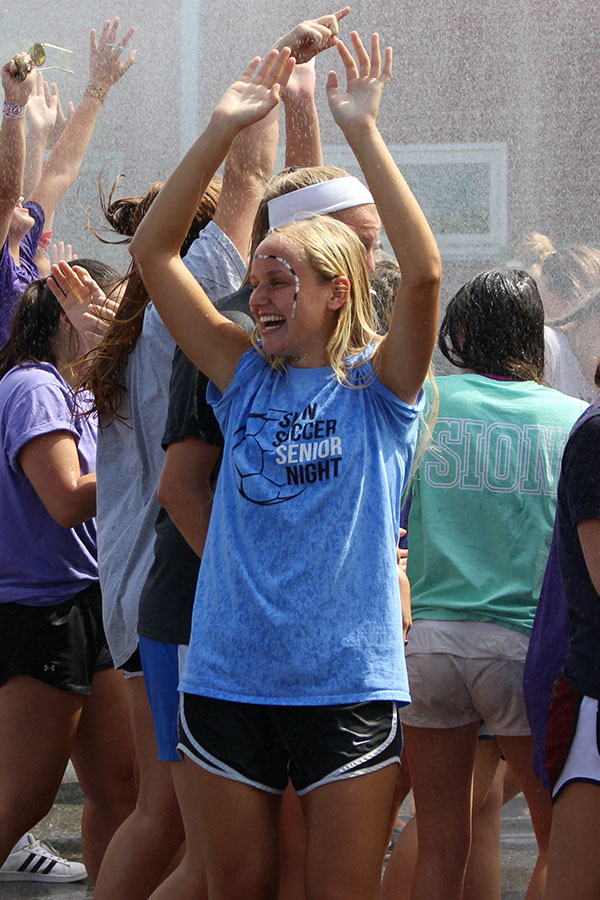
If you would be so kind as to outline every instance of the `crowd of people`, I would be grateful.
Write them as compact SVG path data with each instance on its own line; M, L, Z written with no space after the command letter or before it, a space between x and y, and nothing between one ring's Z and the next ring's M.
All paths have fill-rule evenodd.
M90 34L90 81L78 106L63 112L57 91L24 53L4 64L0 164L0 597L0 879L92 880L96 900L268 900L501 900L499 832L502 803L523 790L539 848L526 900L590 900L600 895L600 864L594 851L600 831L599 682L594 640L600 621L600 513L595 465L597 319L600 315L600 250L584 244L558 249L541 233L523 236L512 267L477 273L454 295L438 323L442 266L435 236L377 127L378 110L392 71L392 50L352 32L342 40L348 7L297 26L251 63L216 103L205 129L166 182L153 182L143 196L117 198L118 183L101 205L112 230L128 242L132 263L123 276L98 260L49 253L55 209L78 174L102 104L136 59L118 18ZM86 798L81 825L84 866L61 858L31 833L53 802L70 758ZM328 109L362 172L362 180L324 161L315 102L315 56L327 52L345 74L326 78ZM381 874L400 805L412 788L416 815L402 831ZM285 119L285 170L273 176L282 106ZM430 362L436 345L453 372L436 378ZM383 225L393 256L380 249Z

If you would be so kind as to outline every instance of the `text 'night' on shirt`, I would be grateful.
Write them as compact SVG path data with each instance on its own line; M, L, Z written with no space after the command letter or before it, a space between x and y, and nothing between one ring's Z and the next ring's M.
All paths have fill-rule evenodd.
M283 373L273 370L253 348L242 356L233 381L223 396L210 384L207 393L225 437L225 449L197 591L190 648L182 681L184 691L224 699L267 704L316 705L387 699L408 702L396 560L401 493L412 461L423 397L415 407L405 404L379 381L367 361L353 372L368 385L359 389L340 385L330 367L302 369L288 365Z

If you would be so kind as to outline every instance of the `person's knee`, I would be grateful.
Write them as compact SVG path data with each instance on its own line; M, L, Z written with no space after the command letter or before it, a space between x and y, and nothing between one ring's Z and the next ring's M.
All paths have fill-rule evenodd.
M14 835L13 844L23 834L32 828L51 811L57 792L52 788L46 788L30 794L25 791L13 798L0 798L0 833Z
M232 859L213 869L209 875L209 893L219 897L226 897L230 900L246 900L251 897L255 900L276 900L278 894L279 876L278 867L254 857L241 859L233 857Z
M113 778L82 776L78 768L78 775L81 787L85 798L86 814L109 821L122 821L134 811L137 798L137 788L132 771L128 777L117 777Z
M136 829L145 834L147 839L165 843L176 848L185 840L185 834L181 814L177 805L160 805L154 806L150 802L141 802L139 797L134 812Z
M136 809L141 816L148 820L159 820L164 824L164 829L174 829L182 827L182 818L176 794L171 780L165 784L151 784L142 782L137 796Z
M125 803L130 803L134 807L137 796L137 784L134 776L133 767L129 770L117 771L101 778L90 778L80 779L81 784L87 800L95 805L102 806L121 806Z
M419 828L419 819L417 815L417 825L419 848L419 854L423 857L427 855L435 857L438 861L447 866L466 866L471 846L471 829L469 825L461 825L460 821L444 828L442 817L437 823L437 827L430 829Z
M329 876L324 872L318 878L307 877L305 881L304 896L306 900L368 900L379 897L381 876L379 872L370 878L364 876L356 878L341 875L338 873L334 876Z

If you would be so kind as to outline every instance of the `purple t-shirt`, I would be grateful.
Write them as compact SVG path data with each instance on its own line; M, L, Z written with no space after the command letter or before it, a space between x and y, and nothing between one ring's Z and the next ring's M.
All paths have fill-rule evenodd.
M580 543L577 526L581 521L600 518L600 483L598 476L600 429L600 406L598 402L586 410L574 425L563 455L559 485L557 511L551 548L526 660L524 675L524 690L528 716L534 740L534 770L546 788L550 786L546 765L545 745L548 715L554 681L560 671L578 692L596 698L600 697L600 665L598 661L598 648L600 640L600 619L598 595L591 581Z
M34 225L21 241L20 246L20 265L16 265L9 251L8 236L3 246L0 256L0 346L4 345L8 338L14 314L19 298L29 284L40 277L38 268L35 262L35 258L44 223L44 212L40 205L32 201L28 201L22 205L29 210L34 219Z
M24 367L17 366L11 369L0 382L0 523L0 602L17 602L29 605L54 605L71 598L98 579L96 557L96 528L94 519L70 529L63 527L52 519L20 467L18 459L21 449L30 441L42 435L57 431L70 432L76 440L82 475L95 471L96 447L96 424L94 420L73 415L75 403L73 392L51 363L31 363Z
M551 789L545 763L545 746L548 717L554 682L564 662L568 646L569 624L566 600L560 569L557 541L557 525L555 521L552 542L539 601L537 607L525 663L523 686L528 718L534 742L534 771L545 787Z

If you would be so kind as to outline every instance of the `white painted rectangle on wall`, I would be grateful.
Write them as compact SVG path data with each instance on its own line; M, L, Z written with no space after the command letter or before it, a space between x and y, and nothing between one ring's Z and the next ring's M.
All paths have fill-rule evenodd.
M505 251L507 240L507 144L498 143L472 143L408 145L392 144L389 148L425 213L435 234L443 257L447 259L469 259L502 257ZM359 167L349 147L344 145L327 145L324 149L326 163L343 166L352 174L362 178Z

